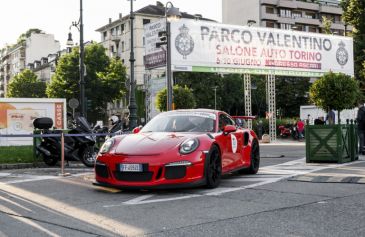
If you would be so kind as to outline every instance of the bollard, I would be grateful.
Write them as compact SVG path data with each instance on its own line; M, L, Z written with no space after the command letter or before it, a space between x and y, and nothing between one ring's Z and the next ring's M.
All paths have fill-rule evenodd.
M67 176L71 175L69 173L65 173L64 170L64 159L65 161L64 154L64 134L62 131L61 136L61 172L60 176Z

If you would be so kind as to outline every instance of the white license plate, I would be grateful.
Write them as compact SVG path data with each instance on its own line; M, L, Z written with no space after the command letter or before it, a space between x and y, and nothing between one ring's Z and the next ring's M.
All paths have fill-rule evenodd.
M120 164L120 171L125 172L141 172L143 171L143 167L142 164Z

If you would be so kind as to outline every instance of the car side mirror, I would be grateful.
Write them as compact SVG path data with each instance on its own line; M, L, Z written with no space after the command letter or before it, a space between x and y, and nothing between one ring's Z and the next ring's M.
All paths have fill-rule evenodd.
M225 126L223 131L226 136L228 134L234 132L238 129L233 125L228 125L226 126Z

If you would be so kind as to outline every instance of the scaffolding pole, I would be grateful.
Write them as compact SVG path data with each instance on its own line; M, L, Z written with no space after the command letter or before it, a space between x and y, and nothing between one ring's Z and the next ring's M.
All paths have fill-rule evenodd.
M274 74L270 74L266 76L267 101L268 109L269 125L269 129L270 141L275 141L276 139L276 108L275 89L275 76Z
M246 116L250 116L252 115L252 111L251 90L251 75L249 74L243 74L244 82L244 98L245 110L245 114ZM247 128L252 129L252 120L248 119L247 122Z

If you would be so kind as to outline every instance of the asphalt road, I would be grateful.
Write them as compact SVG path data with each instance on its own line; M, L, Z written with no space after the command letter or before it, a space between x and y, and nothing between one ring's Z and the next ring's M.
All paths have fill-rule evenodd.
M233 174L224 178L219 188L213 189L196 188L192 189L161 191L122 191L110 189L102 189L92 186L93 176L89 169L73 167L67 169L72 175L68 177L57 176L59 169L4 170L0 172L0 237L5 236L209 236L365 236L364 218L365 214L365 185L344 183L318 183L289 181L291 177L313 173L319 173L326 170L346 167L346 164L304 164L304 144L298 143L261 145L262 167L259 174L242 176Z

